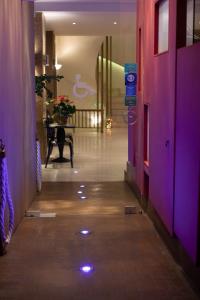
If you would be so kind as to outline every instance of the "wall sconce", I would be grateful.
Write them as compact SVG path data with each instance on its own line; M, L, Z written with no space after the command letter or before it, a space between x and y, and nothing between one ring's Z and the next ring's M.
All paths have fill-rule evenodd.
M61 69L62 68L62 64L60 64L56 63L55 66L55 67L57 71Z
M42 56L44 57L42 58L43 60L43 64L45 67L49 67L49 55L46 54Z

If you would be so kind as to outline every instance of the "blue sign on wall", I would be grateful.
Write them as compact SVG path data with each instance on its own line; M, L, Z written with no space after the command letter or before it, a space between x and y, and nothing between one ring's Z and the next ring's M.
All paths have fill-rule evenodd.
M125 84L126 88L125 105L128 106L136 106L136 101L137 83L137 64L125 64Z

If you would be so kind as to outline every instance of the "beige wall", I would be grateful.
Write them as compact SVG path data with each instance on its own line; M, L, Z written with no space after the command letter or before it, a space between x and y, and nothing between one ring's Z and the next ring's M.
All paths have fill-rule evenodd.
M127 63L135 63L136 61L136 55L135 36L133 32L132 34L122 35L117 35L113 36L112 41L113 39L113 51L112 55L113 59L113 96L121 95L125 93L124 76L124 64Z
M96 108L96 94L92 96L88 96L83 99L78 98L73 96L73 87L75 80L75 74L81 74L81 80L91 86L96 91L96 61L99 50L103 39L102 37L82 36L56 36L56 49L57 59L58 63L63 65L62 69L57 73L65 76L58 85L58 95L67 94L70 98L74 100L77 108ZM79 93L85 92L83 90L79 90Z
M113 61L123 66L126 63L135 63L136 61L136 41L135 34L133 31L132 33L124 35L121 35L121 34L113 36L112 41L113 39Z
M2 138L6 146L10 187L15 209L15 225L17 225L23 216L25 211L34 197L36 189L35 166L35 109L34 86L34 70L33 23L33 17L34 9L32 3L24 1L12 0L0 0L0 22L1 26L0 35L0 65L1 69L0 80L0 138Z
M80 73L82 81L87 83L94 89L96 90L96 61L97 55L104 37L80 36L56 36L56 48L57 60L59 64L62 64L62 68L57 72L65 77L58 85L58 95L66 94L75 101L77 108L96 108L96 94L92 96L89 96L81 100L73 96L73 87L75 80L75 75ZM135 38L134 33L124 35L117 35L113 36L113 96L118 95L118 96L124 93L124 72L123 67L125 63L135 63ZM83 92L81 89L79 93Z

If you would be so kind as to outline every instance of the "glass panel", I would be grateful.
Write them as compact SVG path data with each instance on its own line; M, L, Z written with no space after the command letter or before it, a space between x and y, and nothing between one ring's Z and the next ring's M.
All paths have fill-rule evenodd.
M187 0L187 26L186 41L186 45L189 46L193 44L193 43L200 42L200 0Z
M149 163L149 106L150 105L146 104L144 106L144 160L148 165Z
M200 42L200 0L195 0L195 6L194 21L194 43L199 42Z
M159 2L158 17L158 53L160 53L168 50L168 42L169 24L169 4L168 0L163 0Z
M188 0L187 3L187 20L186 25L187 23L186 40L186 45L188 46L193 44L193 24L194 16L193 18L194 14L194 0Z

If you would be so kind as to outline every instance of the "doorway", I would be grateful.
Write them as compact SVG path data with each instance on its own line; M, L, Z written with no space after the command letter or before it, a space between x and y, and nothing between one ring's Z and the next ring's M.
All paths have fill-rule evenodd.
M124 63L135 63L136 59L135 39L136 15L134 1L129 6L118 3L108 4L104 2L100 5L88 3L88 8L78 8L78 3L73 4L69 11L67 3L60 4L55 1L51 5L46 1L36 1L35 7L36 11L35 19L36 25L36 57L43 57L36 60L36 75L43 73L52 76L63 76L64 78L47 86L53 91L53 98L65 95L76 105L76 112L68 121L76 126L75 132L68 130L74 136L74 169L70 168L69 164L62 164L50 163L47 168L43 168L43 181L79 181L86 177L88 181L123 181L128 152L128 108L125 103ZM47 144L45 145L46 137L42 119L46 119L46 112L48 108L41 104L37 105L39 135L40 135L43 162L45 162ZM59 154L55 146L52 155L53 159ZM64 151L64 155L68 156L67 147Z

